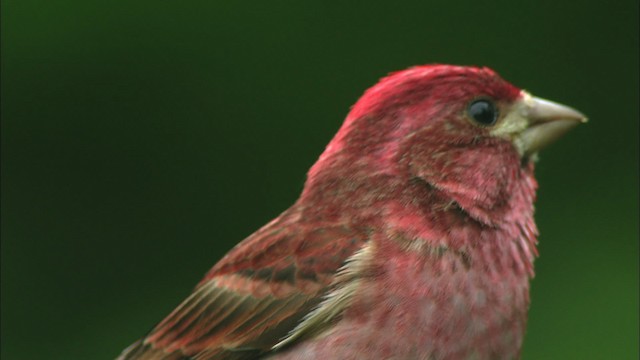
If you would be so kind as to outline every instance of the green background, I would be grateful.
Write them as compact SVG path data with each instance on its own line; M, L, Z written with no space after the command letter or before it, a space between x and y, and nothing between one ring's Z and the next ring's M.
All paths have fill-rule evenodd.
M523 359L638 359L638 1L542 2L495 1L491 2L431 1L394 2L212 1L52 1L8 0L2 2L2 298L1 359L111 359L175 307L203 275L231 246L284 210L297 198L308 170L361 93L388 72L432 62L485 65L534 94L570 105L586 113L591 120L542 153L536 176L540 184L536 213L541 236Z

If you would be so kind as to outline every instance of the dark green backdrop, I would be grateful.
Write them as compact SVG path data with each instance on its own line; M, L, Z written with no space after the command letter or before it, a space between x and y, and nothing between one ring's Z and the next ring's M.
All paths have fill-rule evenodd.
M307 170L336 131L352 103L383 74L413 65L434 62L487 65L534 94L574 106L589 116L591 121L542 153L537 173L540 184L537 218L542 235L523 359L637 359L638 347L638 1L544 2L495 1L490 3L451 1L372 2L270 1L57 1L7 0L2 2L2 359L111 359L170 311L231 246L285 209L298 196Z

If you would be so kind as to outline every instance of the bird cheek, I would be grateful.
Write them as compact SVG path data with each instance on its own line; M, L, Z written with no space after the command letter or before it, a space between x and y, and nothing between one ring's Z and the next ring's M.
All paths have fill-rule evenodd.
M429 182L441 180L452 166L451 150L452 147L447 139L456 139L451 135L458 132L458 128L453 122L445 122L437 127L433 126L425 127L416 132L401 145L399 150L402 155L401 160L401 164L410 175L412 177L417 177Z

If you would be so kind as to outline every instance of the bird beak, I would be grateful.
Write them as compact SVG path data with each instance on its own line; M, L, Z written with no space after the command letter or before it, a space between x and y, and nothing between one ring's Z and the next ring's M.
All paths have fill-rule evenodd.
M523 156L528 156L535 153L558 139L578 124L587 122L587 118L580 112L570 107L544 99L534 97L523 91L522 106L520 107L521 115L528 121L528 125L518 136L517 141L517 145Z

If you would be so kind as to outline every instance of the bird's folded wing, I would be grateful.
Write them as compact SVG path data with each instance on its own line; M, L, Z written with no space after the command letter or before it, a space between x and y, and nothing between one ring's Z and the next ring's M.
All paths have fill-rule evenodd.
M151 331L146 337L125 350L119 359L123 360L250 359L269 350L295 328L299 321L319 303L330 287L340 266L366 242L366 234L344 226L333 226L308 229L298 225L281 227L277 222L272 222L237 246L215 266L189 297Z

